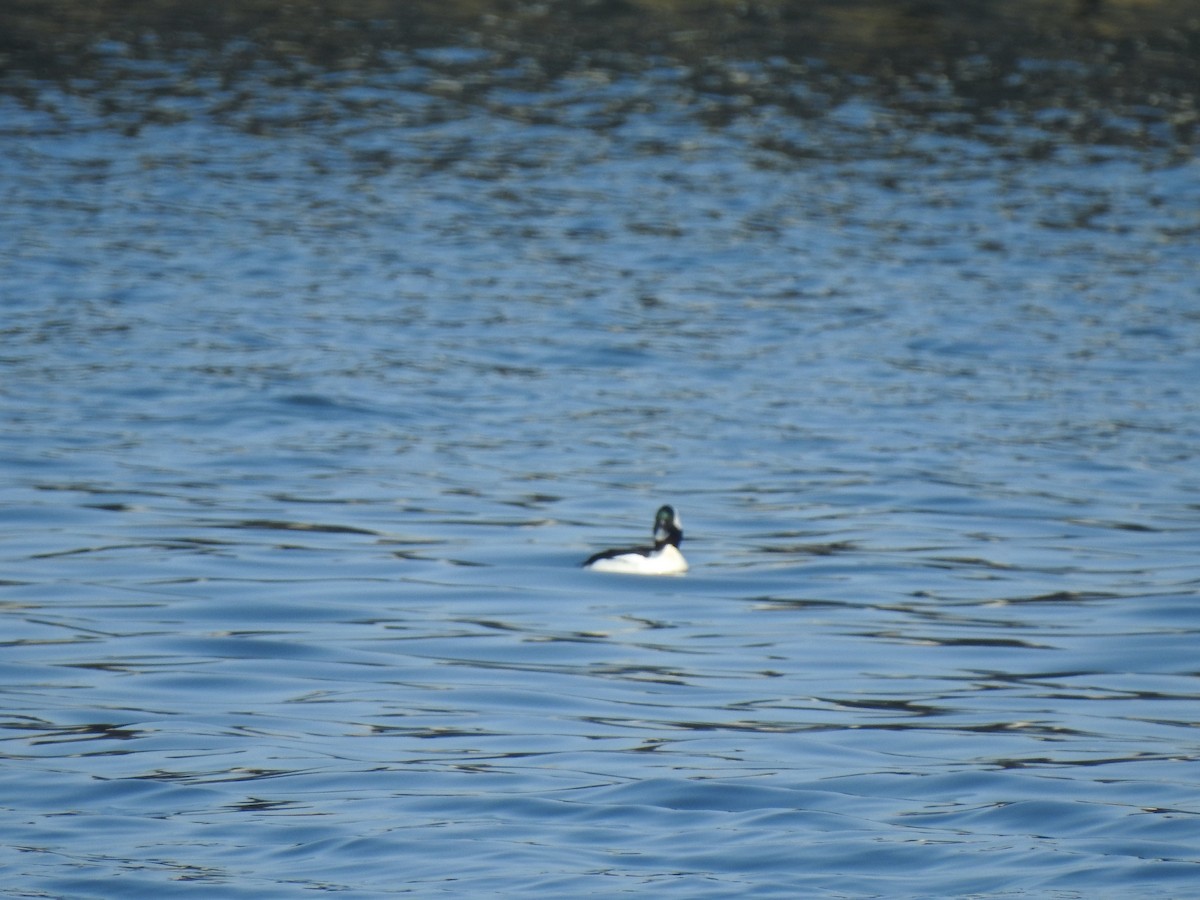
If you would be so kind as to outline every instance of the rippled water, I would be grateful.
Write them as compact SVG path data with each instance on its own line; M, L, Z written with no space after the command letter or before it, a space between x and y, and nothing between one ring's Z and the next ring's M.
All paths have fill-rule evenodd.
M341 895L792 897L945 896L1184 897L1200 885L1199 586L1200 181L1197 166L1141 147L1070 144L1016 119L951 133L857 97L806 120L767 106L713 127L670 67L629 78L584 72L530 93L498 90L471 104L413 59L385 80L264 88L220 116L175 97L168 123L123 131L75 96L45 90L39 106L3 102L0 555L3 882L12 896L160 896L192 889L229 897L336 891ZM692 572L678 579L601 576L576 567L595 548L644 539L661 502L681 509Z

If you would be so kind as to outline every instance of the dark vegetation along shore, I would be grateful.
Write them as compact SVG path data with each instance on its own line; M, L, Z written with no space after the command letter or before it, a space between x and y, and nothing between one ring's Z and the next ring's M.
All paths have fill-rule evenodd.
M284 3L273 0L217 0L203 4L172 0L131 3L114 0L12 0L0 9L0 90L31 106L46 103L46 87L91 100L128 130L183 115L160 100L167 95L224 92L214 109L229 109L232 94L265 76L275 84L314 84L330 74L393 71L406 55L450 46L474 52L421 56L424 67L446 70L438 90L452 86L457 102L483 102L497 84L536 90L574 72L633 74L651 67L677 66L696 94L728 100L705 107L717 120L768 103L806 116L815 112L793 88L799 83L818 83L825 98L867 94L900 111L937 115L950 128L956 114L975 121L999 110L1019 114L1066 110L1057 128L1068 140L1153 145L1178 158L1190 158L1200 136L1200 10L1193 0L641 0L330 0Z

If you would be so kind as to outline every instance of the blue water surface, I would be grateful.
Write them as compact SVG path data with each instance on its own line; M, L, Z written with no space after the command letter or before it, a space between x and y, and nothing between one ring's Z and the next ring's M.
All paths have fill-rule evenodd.
M974 897L1200 897L1199 665L1200 169L1151 147L1075 144L1003 117L957 135L860 97L805 120L765 106L712 126L669 65L634 78L584 70L537 89L510 87L467 101L431 66L436 56L397 60L395 71L298 87L266 81L227 114L177 97L164 124L123 130L79 97L45 86L39 106L3 100L0 324L0 754L0 881L12 897L337 896ZM648 539L654 510L669 501L682 513L690 573L666 578L603 576L577 568L594 549Z

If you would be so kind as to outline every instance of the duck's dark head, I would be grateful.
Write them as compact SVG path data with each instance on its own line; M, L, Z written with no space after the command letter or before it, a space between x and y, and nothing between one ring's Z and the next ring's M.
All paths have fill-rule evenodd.
M656 547L661 547L667 544L671 544L678 547L683 537L681 520L670 505L663 505L656 514L653 533Z

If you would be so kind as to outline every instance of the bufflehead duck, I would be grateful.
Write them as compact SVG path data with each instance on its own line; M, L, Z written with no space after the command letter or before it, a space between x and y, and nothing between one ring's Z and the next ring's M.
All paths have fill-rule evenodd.
M583 567L596 571L633 574L665 575L684 573L689 566L678 548L683 536L681 522L671 505L664 505L656 513L653 532L654 546L605 550L593 555L583 563Z

